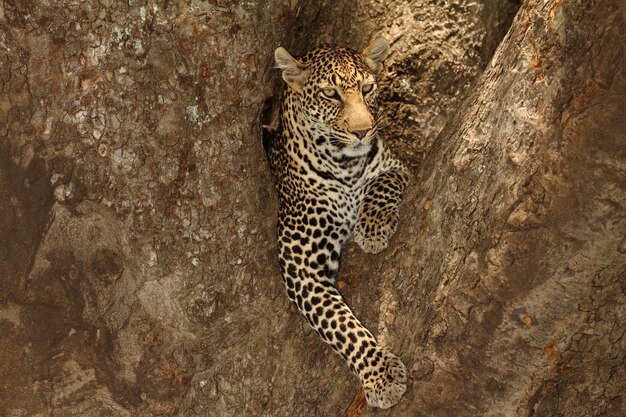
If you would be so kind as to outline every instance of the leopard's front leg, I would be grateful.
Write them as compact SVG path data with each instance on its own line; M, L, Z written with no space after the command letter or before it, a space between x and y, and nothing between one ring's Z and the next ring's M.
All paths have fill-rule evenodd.
M399 213L399 207L403 192L409 180L408 171L403 166L383 172L372 180L363 199L360 204L357 220L354 231L354 240L366 253L378 253L387 247L389 240L397 228Z
M405 366L399 358L388 350L380 346L372 334L356 317L334 285L343 237L348 235L348 226L338 226L336 222L328 221L322 226L316 221L316 226L310 227L312 217L296 209L290 210L283 209L279 214L278 232L279 262L289 298L321 338L326 343L345 360L361 381L368 404L374 407L389 408L398 402L406 390L407 371ZM316 207L327 213L332 213L332 208ZM327 218L325 214L316 220Z

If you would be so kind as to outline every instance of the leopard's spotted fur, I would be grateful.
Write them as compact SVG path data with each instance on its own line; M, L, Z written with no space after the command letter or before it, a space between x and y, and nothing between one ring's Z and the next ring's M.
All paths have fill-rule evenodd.
M372 406L387 408L397 403L406 389L407 371L399 358L379 345L373 335L358 321L334 285L342 247L351 236L366 252L377 253L385 248L397 225L399 203L408 179L408 171L384 146L378 132L378 108L375 78L388 51L388 43L383 39L373 42L362 54L346 48L323 48L314 50L299 60L292 57L282 47L276 50L276 60L287 86L281 112L281 131L269 153L272 170L276 178L280 204L278 223L279 262L289 298L325 342L344 358L362 382L368 403Z

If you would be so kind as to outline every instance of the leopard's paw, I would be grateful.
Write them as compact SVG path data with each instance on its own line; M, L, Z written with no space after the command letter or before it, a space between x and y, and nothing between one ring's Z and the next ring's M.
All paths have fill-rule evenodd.
M388 245L388 240L386 237L373 235L371 234L367 235L361 231L361 229L358 225L355 229L354 240L364 252L373 254L378 253L385 249Z
M393 234L397 227L397 221L392 221L379 225L373 225L367 226L362 222L358 222L354 230L354 240L361 248L365 253L378 253L385 249L388 245L389 239Z
M374 375L364 382L363 386L366 398L369 406L385 409L392 407L398 402L406 390L407 374L406 367L397 356L387 352L378 370Z

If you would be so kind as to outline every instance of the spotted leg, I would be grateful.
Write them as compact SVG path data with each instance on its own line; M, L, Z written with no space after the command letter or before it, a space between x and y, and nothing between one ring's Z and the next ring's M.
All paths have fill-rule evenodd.
M366 253L378 253L387 247L390 238L397 229L399 210L402 194L409 180L408 171L404 168L399 168L387 171L379 175L370 182L366 193L359 207L357 222L354 231L354 240Z
M279 223L279 260L289 299L295 304L311 326L327 344L344 359L361 380L369 406L389 408L399 401L406 389L406 368L397 356L380 347L373 335L359 321L348 306L335 286L335 280L341 248L349 233L348 226L338 226L333 221L324 222L324 227L310 227L310 219L306 218L306 214L281 211Z

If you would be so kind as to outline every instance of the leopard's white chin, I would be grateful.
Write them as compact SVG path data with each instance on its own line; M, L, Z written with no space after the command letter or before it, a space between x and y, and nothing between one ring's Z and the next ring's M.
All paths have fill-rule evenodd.
M341 154L348 157L358 157L363 156L369 153L372 147L370 144L365 144L361 142L356 144L352 146L346 146L341 150Z

